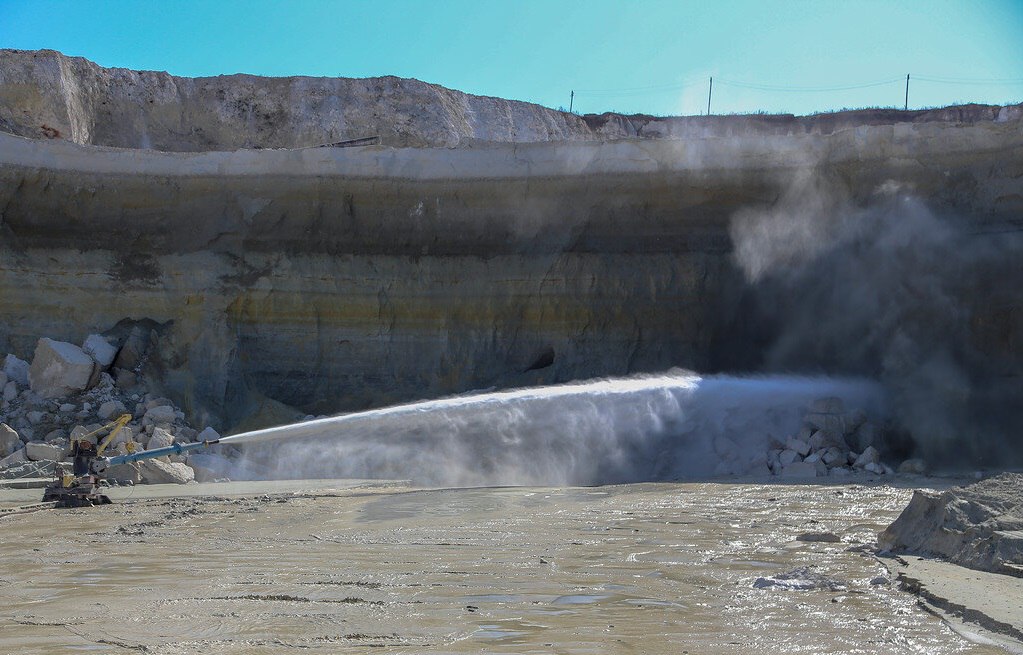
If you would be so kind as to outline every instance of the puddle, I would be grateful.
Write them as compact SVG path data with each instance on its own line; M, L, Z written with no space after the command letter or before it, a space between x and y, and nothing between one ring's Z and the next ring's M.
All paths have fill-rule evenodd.
M608 595L590 594L575 594L571 595L565 595L555 598L551 603L555 605L583 605L597 603L612 597Z

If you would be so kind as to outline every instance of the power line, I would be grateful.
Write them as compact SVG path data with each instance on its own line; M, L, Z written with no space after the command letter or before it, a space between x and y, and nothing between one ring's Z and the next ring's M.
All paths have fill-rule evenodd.
M987 79L979 78L954 78L919 75L913 80L920 80L935 83L953 84L986 85L1018 85L1023 84L1023 78L991 78Z
M892 84L897 82L901 82L903 78L900 77L859 84L819 87L804 87L773 85L769 85L731 80L718 80L719 84L741 88L756 90L784 92L806 92L810 93L819 92L829 92L850 90L874 87Z
M827 86L798 86L766 84L737 80L718 79L718 84L746 89L790 93L811 93L845 91L882 86L902 82L904 78L899 77L862 83ZM576 95L590 97L619 97L676 91L699 84L701 80L684 80L686 81L639 87L629 87L617 89L593 89L575 90ZM924 75L917 75L914 80L946 84L994 85L1016 85L1023 84L1023 78L961 78Z

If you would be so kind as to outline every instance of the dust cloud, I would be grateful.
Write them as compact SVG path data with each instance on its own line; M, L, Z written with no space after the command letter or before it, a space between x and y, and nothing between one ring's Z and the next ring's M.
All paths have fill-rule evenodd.
M860 375L879 380L887 392L896 433L904 436L903 450L939 462L973 465L996 462L1002 465L1023 459L1013 433L1020 420L1019 382L1007 374L1015 368L1011 317L1002 308L1021 305L1020 269L1023 241L1017 231L980 231L969 219L933 211L924 200L893 181L881 185L867 201L854 202L840 183L809 169L796 176L772 207L744 209L733 216L731 227L735 260L747 278L754 322L762 326L762 368L767 371Z

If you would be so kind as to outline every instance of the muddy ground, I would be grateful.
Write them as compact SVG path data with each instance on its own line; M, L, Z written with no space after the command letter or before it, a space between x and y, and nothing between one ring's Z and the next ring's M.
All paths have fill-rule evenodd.
M0 653L90 652L201 653L363 652L369 645L400 653L1000 653L1003 649L961 636L970 633L898 587L898 562L876 558L869 547L908 502L912 489L872 485L648 484L587 488L497 488L424 490L388 483L265 483L268 495L246 495L261 487L224 485L120 490L117 504L89 509L53 510L0 518ZM807 566L817 589L755 588L756 581ZM39 493L27 489L0 497L10 505ZM1005 593L1023 597L1023 580L1008 578ZM831 533L838 541L799 541L807 533ZM143 497L184 491L200 497Z

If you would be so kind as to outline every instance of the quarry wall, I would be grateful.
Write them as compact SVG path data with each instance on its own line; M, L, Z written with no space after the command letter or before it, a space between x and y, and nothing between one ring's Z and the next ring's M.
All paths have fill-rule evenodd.
M383 84L371 81L249 78L244 76L187 81L162 74L103 69L83 60L8 51L0 52L0 127L15 134L0 133L0 349L28 357L39 335L78 343L88 333L124 334L131 325L150 329L155 345L145 373L188 412L221 426L267 424L292 411L327 413L480 389L686 367L706 372L780 369L878 375L886 355L869 351L853 362L806 343L797 357L768 358L787 325L755 302L758 284L736 258L735 217L796 205L795 213L850 215L905 196L962 227L963 239L1012 243L1023 219L1023 131L1019 108L954 108L893 123L874 111L827 124L784 120L785 129L764 128L770 117L732 117L699 136L608 140L600 119L576 117L529 105L531 133L509 122L479 118L488 131L461 129L432 136L417 128L396 143L461 145L454 148L373 147L176 152L274 144L272 131L237 122L200 91L208 86L273 90L298 108L310 85ZM1020 391L1023 300L1018 289L1019 258L999 254L993 266L967 264L991 292L956 290L971 352L961 366L975 387L1012 394ZM172 84L175 107L203 107L222 130L209 142L149 134L151 150L142 150L136 120L122 113L96 114L96 100L147 113L159 107L130 93ZM321 139L308 127L328 114L319 104L275 122L280 145ZM814 179L814 198L793 197L794 180ZM375 101L391 107L423 101L394 92ZM500 102L514 119L519 103L460 95L462 103ZM174 117L175 125L201 126L206 119L188 111ZM359 129L330 137L361 136L377 126L350 119ZM38 133L36 123L57 126L59 139ZM431 113L415 119L433 127L448 125ZM447 108L449 98L433 98L428 111ZM782 289L788 302L801 294Z

